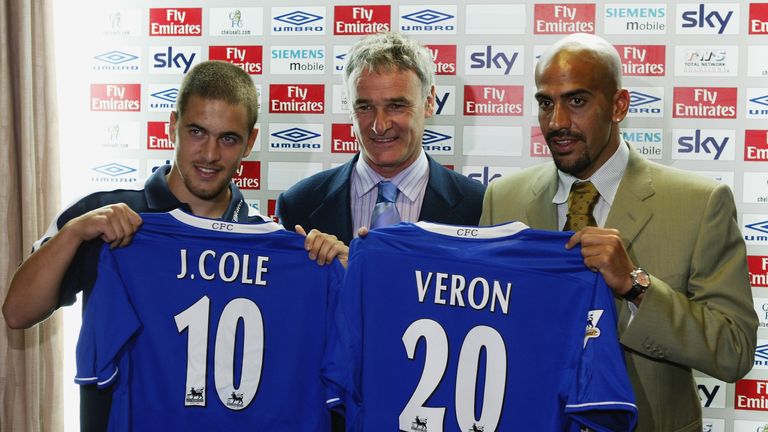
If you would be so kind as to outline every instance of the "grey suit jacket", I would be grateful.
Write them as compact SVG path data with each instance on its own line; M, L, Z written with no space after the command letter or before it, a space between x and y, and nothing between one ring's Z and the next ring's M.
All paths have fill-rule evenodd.
M634 389L640 415L637 431L701 431L701 407L691 369L696 369L718 379L733 382L746 374L753 365L758 321L753 306L746 259L746 248L738 226L732 192L728 187L698 175L650 162L633 150L604 227L618 229L632 261L651 273L652 283L637 313L629 326L630 311L626 302L617 300L620 341L624 348L628 372ZM490 184L485 194L481 226L519 220L534 228L558 230L556 206L551 202L557 188L557 170L551 161L499 179Z

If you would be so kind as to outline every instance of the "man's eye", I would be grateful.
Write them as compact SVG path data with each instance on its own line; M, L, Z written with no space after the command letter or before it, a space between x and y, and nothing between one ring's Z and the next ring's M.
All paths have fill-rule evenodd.
M581 106L585 104L586 102L586 100L582 98L577 97L572 99L571 103L576 106Z

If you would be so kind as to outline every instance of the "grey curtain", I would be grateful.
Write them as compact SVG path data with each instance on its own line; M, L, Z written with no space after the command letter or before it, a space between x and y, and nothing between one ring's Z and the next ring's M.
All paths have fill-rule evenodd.
M53 46L53 0L0 0L0 152L0 226L5 227L4 235L0 235L0 300L4 300L10 278L21 261L29 254L32 243L42 235L59 208L59 168ZM0 431L63 431L61 368L61 320L58 313L42 323L26 331L12 330L0 323Z

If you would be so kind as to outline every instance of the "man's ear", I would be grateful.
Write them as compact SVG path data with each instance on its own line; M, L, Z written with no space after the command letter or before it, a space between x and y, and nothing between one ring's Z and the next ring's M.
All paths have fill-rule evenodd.
M171 111L169 121L168 135L171 142L175 144L176 140L176 125L178 120L178 116L176 111Z
M624 89L620 89L614 97L614 104L613 121L617 123L621 122L627 115L631 97L628 90Z
M426 99L425 104L425 118L429 118L433 116L435 111L436 93L436 89L435 85L432 85L429 93Z

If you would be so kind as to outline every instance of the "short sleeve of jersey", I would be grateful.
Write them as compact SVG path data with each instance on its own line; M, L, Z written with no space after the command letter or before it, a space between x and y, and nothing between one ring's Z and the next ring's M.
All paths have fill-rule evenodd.
M141 325L132 307L113 255L107 244L102 249L99 265L99 277L84 312L83 322L76 350L76 360L77 374L74 382L80 384L95 384L102 388L113 383L118 373L119 355L126 343ZM113 319L120 316L119 320Z

